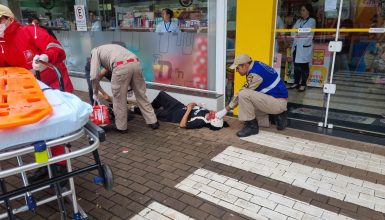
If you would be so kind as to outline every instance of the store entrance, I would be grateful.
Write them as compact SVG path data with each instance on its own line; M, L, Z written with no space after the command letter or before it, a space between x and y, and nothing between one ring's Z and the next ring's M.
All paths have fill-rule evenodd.
M341 128L385 135L385 58L384 15L385 1L381 0L373 1L353 0L329 1L318 1L308 5L303 4L304 1L292 0L279 0L277 6L276 35L274 59L274 66L281 74L289 90L289 115L292 120L299 120L314 123L318 126L330 128ZM309 74L305 84L306 74L297 74L305 71L308 62Z

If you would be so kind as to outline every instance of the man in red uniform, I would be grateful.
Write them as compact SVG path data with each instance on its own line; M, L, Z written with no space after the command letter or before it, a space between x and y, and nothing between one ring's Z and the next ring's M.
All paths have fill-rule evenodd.
M41 81L53 88L58 89L59 87L59 82L55 72L51 69L39 63L33 62L38 59L39 59L50 63L58 67L62 74L64 85L65 92L73 92L73 87L68 74L67 68L63 62L66 57L65 52L58 41L54 38L45 30L35 25L29 25L23 26L15 20L14 15L8 7L0 4L0 67L23 67L35 71L40 71ZM47 175L47 169L39 169L30 179L33 181L40 179ZM56 156L64 153L64 146L56 146L51 148L52 156ZM66 172L65 161L61 161L53 167L60 173Z

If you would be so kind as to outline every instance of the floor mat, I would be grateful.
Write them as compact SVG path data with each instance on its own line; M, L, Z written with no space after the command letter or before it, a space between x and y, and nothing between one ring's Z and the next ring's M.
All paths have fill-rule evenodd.
M363 116L359 116L352 114L345 113L329 112L329 119L345 121L356 123L365 124L373 124L376 120L376 118L372 117ZM301 107L290 110L291 113L297 114L301 114L311 116L319 116L324 115L324 110L313 109L311 108L310 108Z

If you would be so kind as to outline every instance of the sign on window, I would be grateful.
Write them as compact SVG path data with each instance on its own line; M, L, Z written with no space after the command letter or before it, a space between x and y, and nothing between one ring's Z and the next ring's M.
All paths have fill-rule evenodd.
M77 31L87 31L87 27L86 16L84 5L74 5L74 9L76 21Z

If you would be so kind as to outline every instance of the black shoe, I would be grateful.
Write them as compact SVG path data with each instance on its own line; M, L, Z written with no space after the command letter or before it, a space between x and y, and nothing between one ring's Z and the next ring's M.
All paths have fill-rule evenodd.
M48 170L47 166L45 166L37 169L33 175L28 177L28 180L30 184L40 181L47 178L48 176ZM53 176L60 176L64 175L68 173L66 165L54 164L52 164L51 167L52 170L51 171L55 174L57 174ZM68 186L68 182L67 180L65 181L60 182L61 187Z
M48 177L48 169L45 165L44 167L39 167L32 175L28 176L28 179L29 183L33 183L46 178Z
M54 171L56 174L56 176L60 176L64 175L68 173L67 166L65 165L57 164L53 164L52 163L51 168L55 170Z
M128 129L124 130L120 130L116 128L113 129L113 130L121 134L125 134L128 133Z
M283 130L287 127L288 123L287 116L287 111L285 111L277 115L275 115L275 119L277 130Z
M250 121L245 121L245 124L243 128L235 134L239 137L246 137L251 135L258 134L259 132L258 120L254 119Z
M108 104L108 113L110 120L110 121L114 121L115 120L115 116L113 110L113 105L112 104Z
M128 111L127 120L128 122L133 120L135 118L135 114L131 111Z
M273 125L277 124L276 123L275 115L269 114L269 122Z
M68 173L67 167L66 165L56 164L52 164L51 167L53 173L53 177L57 177L65 175ZM59 183L62 188L64 187L68 187L69 183L69 181L68 180L64 180Z
M159 122L155 122L157 123L149 124L149 128L150 127L155 130L156 129L158 129L160 125L159 126Z
M142 115L141 111L139 107L135 106L133 109L133 111L135 114Z

